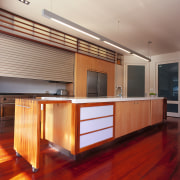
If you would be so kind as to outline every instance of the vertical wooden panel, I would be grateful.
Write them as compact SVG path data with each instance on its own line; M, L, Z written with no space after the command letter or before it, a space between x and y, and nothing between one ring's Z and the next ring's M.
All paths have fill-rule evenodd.
M167 119L167 98L164 98L163 103L163 119Z
M72 113L71 128L72 126L71 131L71 154L76 155L78 153L79 149L79 143L80 129L79 131L80 127L80 105L78 104L72 104Z
M71 151L71 122L72 110L71 103L60 103L56 104L47 104L46 107L46 114L45 119L46 117L45 126L45 139L58 145L70 151Z
M69 94L69 96L74 96L74 83L68 83L70 84L66 84L66 88Z
M37 101L30 100L24 99L16 99L15 106L15 120L14 141L14 149L28 161L34 168L38 169L39 167L40 144L40 106Z
M41 105L43 106L43 109L41 109L41 139L44 139L45 137L45 121L46 115L45 117L46 111L46 104Z
M107 73L107 96L114 96L114 92L115 74L115 64L108 62L103 61L96 58L76 53L75 60L75 96L78 97L86 97L87 95L87 71L94 71L103 73Z
M163 98L162 100L160 99L156 100L151 100L151 124L153 125L159 123L163 121Z
M128 101L126 102L116 102L115 109L116 107L115 112L115 138L125 135L131 132L132 132L132 128L131 127L132 121L131 123L132 119L131 114L130 107L132 104L132 102Z

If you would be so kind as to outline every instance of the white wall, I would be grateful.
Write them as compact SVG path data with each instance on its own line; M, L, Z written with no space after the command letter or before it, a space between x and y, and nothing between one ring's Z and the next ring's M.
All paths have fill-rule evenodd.
M148 96L149 93L152 92L158 93L158 81L157 83L158 72L157 70L158 64L179 62L180 64L180 51L176 52L164 54L153 56L151 58L151 62L148 62L141 59L137 57L131 55L129 56L124 56L124 62L123 60L124 70L124 94L127 95L127 66L130 65L144 65L145 67L145 94Z
M115 95L118 95L117 88L117 87L121 87L123 90L124 84L124 69L123 65L121 65L115 64ZM122 96L124 92L125 91L122 91Z
M66 85L61 83L49 83L48 81L38 80L28 79L14 78L4 77L0 77L0 93L48 93L52 94L56 93L57 89L65 89L66 87Z

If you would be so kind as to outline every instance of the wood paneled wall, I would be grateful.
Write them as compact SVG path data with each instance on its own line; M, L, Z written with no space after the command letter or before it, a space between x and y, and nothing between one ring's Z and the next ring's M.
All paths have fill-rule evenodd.
M75 58L75 84L74 89L75 97L86 97L87 95L87 71L94 71L103 73L107 73L107 95L110 96L114 96L115 72L115 64L113 63L108 62L92 57L85 55L81 55L83 54L76 53Z

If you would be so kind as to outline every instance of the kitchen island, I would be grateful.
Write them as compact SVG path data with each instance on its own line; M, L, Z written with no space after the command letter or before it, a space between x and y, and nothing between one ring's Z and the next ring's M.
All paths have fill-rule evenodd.
M34 173L40 166L39 160L40 154L40 138L44 139L65 149L75 156L80 153L114 140L115 139L130 133L155 124L163 122L163 108L164 98L157 98L159 97L152 98L148 97L144 98L122 98L118 97L96 98L69 98L47 97L42 97L37 99L16 99L15 106L15 118L14 141L14 147L16 154L24 157L32 166Z

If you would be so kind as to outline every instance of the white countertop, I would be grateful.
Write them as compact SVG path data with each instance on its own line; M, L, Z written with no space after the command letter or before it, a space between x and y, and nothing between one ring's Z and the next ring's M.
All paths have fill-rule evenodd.
M87 97L81 97L83 98L79 97L75 98L69 97L70 98L66 97L41 97L42 100L51 101L55 100L56 101L70 100L71 102L76 104L81 103L91 103L106 102L110 102L127 101L144 100L150 100L161 99L165 99L162 97L133 97L129 98L125 97L101 97L101 98L99 97L95 98L94 96L93 98Z

